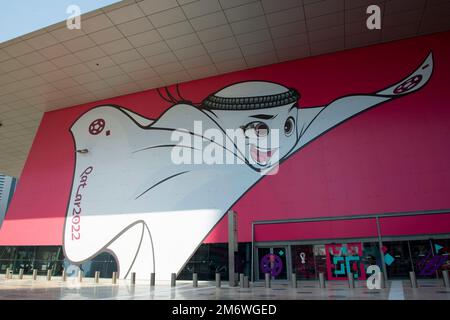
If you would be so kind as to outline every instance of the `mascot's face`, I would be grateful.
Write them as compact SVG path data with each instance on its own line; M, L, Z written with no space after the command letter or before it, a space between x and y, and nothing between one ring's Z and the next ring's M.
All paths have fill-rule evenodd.
M298 109L297 105L298 95L295 91L275 83L254 81L239 83L226 88L207 98L210 108L205 110L220 126L234 143L238 154L249 166L258 171L265 171L277 165L292 149L298 141L297 122ZM233 133L232 137L229 132Z
M238 153L245 159L247 164L259 171L269 169L274 166L287 155L295 145L297 141L297 128L296 123L298 110L295 104L290 104L284 106L246 111L233 111L213 110L218 122L225 131L228 129L236 134L234 137L227 134L227 138L234 140Z

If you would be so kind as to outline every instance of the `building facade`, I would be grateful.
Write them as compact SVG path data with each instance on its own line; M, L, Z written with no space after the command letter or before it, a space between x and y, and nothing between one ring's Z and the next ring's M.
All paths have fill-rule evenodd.
M447 32L245 70L180 84L166 89L150 90L45 113L21 177L21 182L0 232L3 271L6 267L60 271L65 268L74 274L80 267L88 276L100 269L105 276L117 270L124 279L132 272L145 279L153 272L165 280L173 271L181 278L189 278L192 272L198 272L201 279L212 279L216 271L228 276L227 220L225 216L229 209L236 211L239 247L236 253L236 271L247 274L255 281L262 280L265 273L271 273L274 280L288 280L294 272L301 279L315 279L323 271L329 280L347 279L349 271L359 280L367 279L367 266L376 264L391 278L407 277L410 270L425 278L441 276L439 271L450 268L450 181L448 141L450 137L450 94L446 88L450 79L450 33ZM227 128L242 134L243 146L231 139ZM270 141L272 131L279 134Z

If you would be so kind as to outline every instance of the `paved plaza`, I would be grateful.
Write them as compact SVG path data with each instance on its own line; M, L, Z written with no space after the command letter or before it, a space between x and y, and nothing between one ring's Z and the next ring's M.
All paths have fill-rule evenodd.
M36 280L32 280L30 276L23 279L0 279L0 299L4 300L11 299L21 299L34 300L38 299L53 300L107 300L111 299L130 300L166 300L170 299L183 300L300 300L415 300L419 299L432 300L450 300L450 288L445 288L440 280L419 280L419 288L412 289L409 280L389 281L389 288L378 290L369 290L365 285L365 281L356 282L354 289L349 289L346 281L335 281L327 282L327 288L323 289L319 288L317 281L298 281L298 288L293 288L287 283L272 283L271 288L265 288L263 283L258 282L249 288L229 287L225 281L221 288L216 288L214 282L200 282L198 287L194 288L191 281L177 281L176 288L171 288L168 282L157 282L155 287L151 287L147 281L137 281L133 287L129 281L120 280L117 284L112 284L110 279L100 279L99 283L95 283L92 278L84 278L80 284L76 278L69 278L64 283L60 277L54 277L51 281L47 281L45 277L40 277Z

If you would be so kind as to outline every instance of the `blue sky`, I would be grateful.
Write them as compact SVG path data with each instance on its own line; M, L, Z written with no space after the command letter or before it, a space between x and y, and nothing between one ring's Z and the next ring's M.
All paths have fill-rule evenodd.
M65 11L69 5L77 5L81 8L81 13L86 13L113 3L119 2L119 0L4 0L1 5L0 16L0 43L37 30L42 28L67 19L69 15Z

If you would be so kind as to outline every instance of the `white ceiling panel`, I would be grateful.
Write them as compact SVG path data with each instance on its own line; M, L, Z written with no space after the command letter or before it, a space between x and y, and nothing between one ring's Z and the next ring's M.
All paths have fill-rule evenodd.
M0 44L0 121L3 125L0 129L0 172L19 177L43 112L171 84L269 64L425 34L450 30L450 0L126 0L81 16L81 29L68 30L63 22ZM379 5L382 13L382 30L368 31L365 25L367 17L366 7L373 4Z

